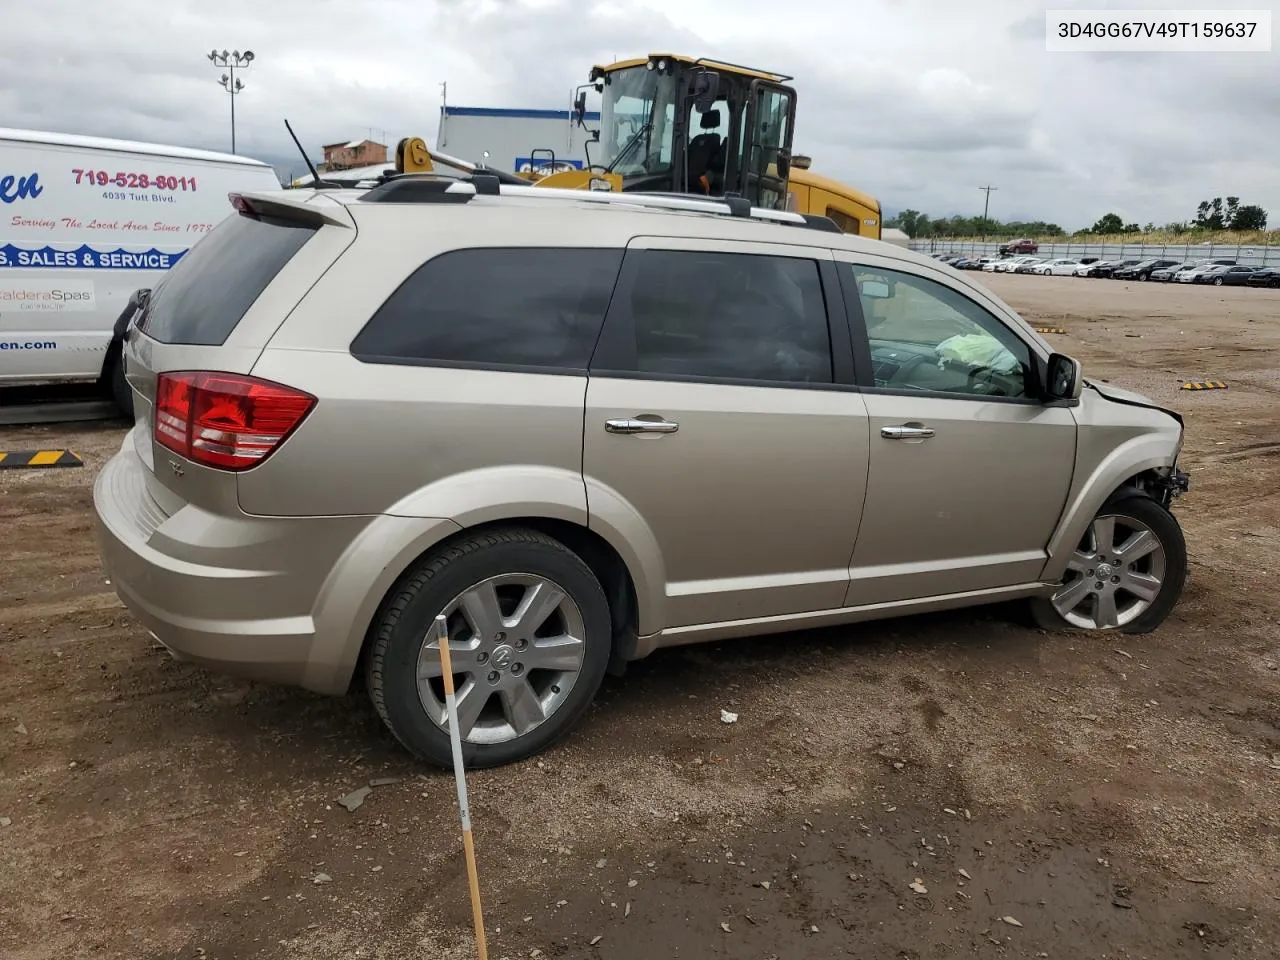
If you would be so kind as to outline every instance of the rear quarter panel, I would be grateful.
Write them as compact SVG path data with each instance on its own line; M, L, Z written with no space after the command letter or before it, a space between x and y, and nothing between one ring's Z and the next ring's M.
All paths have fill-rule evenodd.
M239 477L240 504L248 513L287 516L359 513L451 518L464 525L521 514L566 519L587 525L586 498L581 474L586 375L539 373L361 362L350 354L351 341L390 293L427 259L462 246L546 246L546 220L505 215L503 210L469 202L465 207L438 207L407 212L401 205L370 205L352 208L362 240L347 250L300 302L268 344L252 373L312 392L320 401L302 426L263 466ZM609 217L584 217L582 229L555 232L557 246L626 245Z

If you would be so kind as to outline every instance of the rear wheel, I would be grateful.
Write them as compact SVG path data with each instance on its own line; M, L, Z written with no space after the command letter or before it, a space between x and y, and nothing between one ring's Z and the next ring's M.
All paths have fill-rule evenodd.
M1216 277L1218 278L1214 278L1213 283L1216 286L1222 286L1224 282L1221 277Z
M1185 583L1187 562L1185 542L1179 523L1166 509L1145 496L1137 495L1109 502L1098 513L1072 557L1063 582L1050 597L1033 599L1031 606L1036 623L1045 629L1116 630L1126 633L1147 633L1160 625L1176 605Z
M446 768L452 760L439 647L432 634L436 615L447 617L451 662L464 763L471 768L495 766L524 759L543 750L569 731L588 707L603 679L610 654L611 618L604 591L588 566L559 542L529 529L511 528L484 532L428 556L395 588L378 621L366 677L375 708L397 739L419 758Z

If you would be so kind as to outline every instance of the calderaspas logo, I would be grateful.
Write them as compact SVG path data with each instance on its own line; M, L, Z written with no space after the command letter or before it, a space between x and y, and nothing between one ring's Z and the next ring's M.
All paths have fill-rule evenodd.
M9 174L0 175L0 202L11 204L19 200L37 198L43 192L43 188L39 183L38 173L33 172L24 176Z
M0 278L0 314L12 311L62 312L67 311L90 311L97 307L93 280L66 280L46 281L35 279L22 281Z

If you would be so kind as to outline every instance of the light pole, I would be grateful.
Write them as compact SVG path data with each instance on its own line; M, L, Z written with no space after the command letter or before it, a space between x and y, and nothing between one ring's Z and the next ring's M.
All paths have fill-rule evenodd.
M986 196L984 203L983 223L984 241L985 239L985 231L988 220L989 203L990 193L999 188L989 185L977 188L981 191L984 191Z
M256 56L250 49L242 53L238 50L228 51L224 49L220 51L216 50L209 51L208 58L213 65L226 70L218 80L231 97L231 153L236 154L235 121L235 98L244 88L244 84L235 75L236 69L247 69Z

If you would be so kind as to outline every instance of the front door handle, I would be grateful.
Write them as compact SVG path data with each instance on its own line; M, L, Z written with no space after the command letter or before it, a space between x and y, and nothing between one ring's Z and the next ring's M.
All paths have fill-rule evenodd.
M881 428L881 436L888 439L913 440L919 440L931 438L935 435L935 431L931 428L918 425L902 425L898 426L886 426Z
M666 434L675 433L678 429L678 423L655 417L639 416L633 418L609 419L605 421L605 428L608 433L623 434L655 433Z

